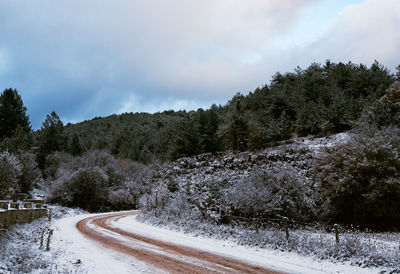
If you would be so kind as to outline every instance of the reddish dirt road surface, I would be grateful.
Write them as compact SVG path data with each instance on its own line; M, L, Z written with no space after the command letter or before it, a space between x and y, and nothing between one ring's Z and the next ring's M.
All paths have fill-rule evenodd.
M161 270L171 273L280 273L275 271L230 258L171 243L153 239L119 229L114 226L112 228L109 224L117 222L121 218L138 214L138 211L122 212L123 213L104 214L95 216L84 219L77 223L78 230L89 238L98 242L107 247L134 257L151 265Z

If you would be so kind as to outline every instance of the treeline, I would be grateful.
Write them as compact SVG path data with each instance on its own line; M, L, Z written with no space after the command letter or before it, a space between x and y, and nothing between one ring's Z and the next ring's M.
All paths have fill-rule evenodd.
M191 156L202 153L229 150L252 150L266 147L280 141L296 136L316 135L321 136L349 130L364 110L383 95L385 91L399 76L392 74L384 67L376 62L369 67L348 63L332 63L328 61L323 65L313 64L305 69L297 68L292 72L283 74L276 73L269 84L259 88L247 95L237 94L224 106L213 105L208 110L199 109L195 111L166 111L154 114L140 113L128 113L90 120L65 127L65 132L71 142L73 138L79 140L83 150L100 149L108 149L115 155L146 163L156 160L173 160L183 156Z

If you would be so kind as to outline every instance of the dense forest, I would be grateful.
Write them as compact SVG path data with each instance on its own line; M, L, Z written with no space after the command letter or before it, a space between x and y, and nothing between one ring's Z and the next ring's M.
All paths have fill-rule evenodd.
M323 159L318 159L314 172L312 187L318 186L316 200L333 201L326 207L327 220L337 220L343 223L350 223L354 220L361 224L376 223L384 216L390 218L390 223L400 221L398 201L400 194L399 180L400 176L399 140L400 114L400 65L394 74L377 62L368 67L351 63L334 63L327 61L323 65L315 63L304 69L298 67L292 72L275 74L268 84L244 95L238 93L225 105L212 105L209 109L193 111L166 111L152 114L144 113L127 113L96 118L76 124L64 124L55 112L48 115L39 130L32 131L25 107L16 89L5 89L0 97L0 198L4 198L14 191L29 192L34 188L40 188L48 193L50 201L83 208L93 211L139 207L141 196L151 194L154 187L148 177L154 175L149 167L178 159L206 153L216 154L223 151L255 151L274 146L293 137L312 136L328 136L334 133L351 131L358 136L356 141L335 151L328 151ZM371 205L378 200L383 203L379 206L386 212L375 212ZM367 214L356 219L360 207L371 207ZM269 185L275 175L262 175L268 177L264 182ZM306 213L310 220L315 220L317 215ZM369 162L359 169L363 161ZM348 208L355 209L349 213Z
M276 73L268 85L258 88L246 95L237 94L224 106L213 105L208 110L199 109L195 111L166 111L154 114L142 113L127 113L94 119L76 124L66 124L65 133L71 146L73 141L81 145L82 151L94 149L108 149L114 155L145 163L157 160L165 161L206 152L213 152L227 150L254 150L272 145L278 141L297 136L315 135L322 136L349 130L365 109L385 94L385 90L396 80L396 75L391 74L386 68L376 62L370 67L348 63L332 63L328 61L323 65L313 64L305 69L297 68L292 72L283 74Z

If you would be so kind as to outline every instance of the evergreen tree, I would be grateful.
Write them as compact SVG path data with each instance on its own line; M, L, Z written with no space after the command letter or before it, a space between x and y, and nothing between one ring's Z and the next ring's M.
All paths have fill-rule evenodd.
M0 143L0 151L7 151L13 153L17 153L21 151L27 151L32 147L33 141L33 137L31 132L25 132L23 128L19 127L18 126L11 137L4 137L2 141Z
M65 149L66 139L64 132L64 127L62 122L56 113L54 111L49 115L47 115L45 121L44 121L40 130L38 144L39 142L39 148L37 156L37 160L39 168L43 170L45 167L45 160L46 156L52 152L57 151L61 151Z
M79 138L77 134L75 133L72 138L69 150L72 155L75 156L80 156L82 154L83 150L82 146L81 146Z
M237 94L232 100L229 105L229 108L225 117L225 121L224 126L221 130L224 141L225 147L229 149L243 151L247 149L249 140L249 131L248 122L245 116L245 109L242 102L244 98L241 94Z
M30 132L31 130L29 119L26 113L26 108L23 104L22 100L16 89L9 88L4 90L0 96L0 141L5 137L11 137L18 127L22 128L24 132Z
M20 162L21 168L21 173L18 178L18 182L19 190L22 193L29 193L38 181L40 180L41 176L40 170L38 169L37 164L35 160L35 156L33 153L25 152L20 152L17 156L18 161Z
M192 119L188 119L181 125L180 130L175 140L172 155L172 159L176 159L181 157L192 156L201 153L202 149L201 144L201 137L196 124Z
M219 123L219 119L217 111L217 106L213 105L210 109L205 111L201 109L198 110L199 118L198 116L199 131L201 138L202 147L204 152L214 152L218 151L219 147L219 140L217 134Z

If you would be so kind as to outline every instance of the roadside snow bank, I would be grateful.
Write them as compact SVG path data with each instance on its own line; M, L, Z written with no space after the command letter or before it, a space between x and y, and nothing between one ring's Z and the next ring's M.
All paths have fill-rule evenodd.
M251 264L258 265L284 272L295 273L379 273L380 269L372 268L366 269L353 266L348 263L337 263L317 261L310 257L306 257L291 253L241 246L231 241L225 240L219 240L207 238L199 236L189 235L179 231L174 231L139 222L134 215L119 219L116 223L110 224L123 230L160 240L177 244L229 257L247 262Z

